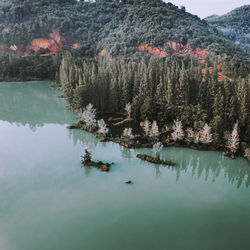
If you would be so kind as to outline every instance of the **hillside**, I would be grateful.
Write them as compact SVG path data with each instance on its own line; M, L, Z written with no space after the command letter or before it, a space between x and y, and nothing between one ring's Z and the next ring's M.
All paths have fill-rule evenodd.
M69 107L78 112L91 102L100 114L109 114L103 119L121 119L116 114L124 114L124 108L129 102L131 106L131 116L134 132L141 132L140 123L146 120L157 122L163 134L162 141L167 142L170 138L174 120L181 119L184 129L190 128L197 138L192 138L192 143L201 144L200 138L205 124L211 126L214 146L225 145L233 127L237 123L241 132L241 143L240 150L242 154L249 147L250 133L249 98L250 94L249 75L249 65L243 58L247 56L242 50L215 27L175 6L160 0L126 0L121 1L101 0L94 2L67 0L39 1L24 0L2 1L0 7L0 46L1 54L0 67L1 79L19 80L36 79L55 79L63 92L63 96L69 103ZM110 133L121 135L124 128L121 126Z
M44 71L44 78L52 78L59 63L60 59L39 59L39 57L51 55L58 51L68 52L73 50L74 55L94 58L104 49L112 56L132 56L139 52L140 45L145 44L164 52L160 55L164 56L169 53L185 54L189 53L195 55L197 51L207 50L211 53L244 56L240 50L217 30L198 18L171 4L160 0L154 1L143 0L137 1L117 1L99 0L94 3L90 2L70 0L61 1L57 0L49 1L45 0L39 1L24 0L20 1L1 1L0 8L0 53L3 58L1 66L2 78L9 77L27 77L40 78L39 71ZM168 45L177 43L179 47ZM15 64L15 70L12 69Z
M245 47L249 54L250 52L250 5L245 5L230 12L222 16L218 16L214 15L206 18L205 20L209 23L220 29L221 31L237 44L240 44L244 49Z

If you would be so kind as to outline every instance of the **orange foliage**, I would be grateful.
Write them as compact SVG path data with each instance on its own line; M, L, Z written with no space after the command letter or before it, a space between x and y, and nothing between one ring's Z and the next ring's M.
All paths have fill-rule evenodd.
M208 52L206 49L203 49L199 47L193 47L189 44L183 44L178 42L172 41L165 42L171 50L172 48L172 51L166 51L160 48L150 46L147 44L140 44L137 48L141 51L145 51L149 53L154 56L165 56L168 54L177 54L185 56L185 55L190 54L190 55L198 57L202 66L202 74L205 75L205 57ZM224 75L220 72L218 72L218 82L222 82L224 78ZM217 67L218 70L221 70L223 66L221 62ZM213 66L208 68L210 74L212 74L213 70ZM227 80L232 81L232 78L228 77L227 76ZM202 80L205 81L205 79Z
M104 50L101 50L99 54L101 55L99 56L104 56L106 53L106 49L102 49Z
M191 45L187 44L185 45L181 43L173 41L169 41L165 43L174 51L171 53L177 54L184 55L188 54L199 57L203 61L207 53L207 50L203 49L202 49L199 47L192 47ZM169 52L164 50L160 48L150 46L147 44L140 44L137 48L141 51L146 51L155 56L165 56L171 52Z
M77 48L81 45L78 43L74 43L72 46L72 48Z
M147 44L142 44L137 47L140 51L148 51L151 55L158 56L165 56L169 53L159 48L150 46Z
M50 52L40 55L43 56L47 56L53 54L57 51L63 48L61 36L60 37L59 32L53 29L52 31L53 32L49 34L50 39L42 38L37 38L32 40L30 44L30 45L27 46L27 49L25 53L24 54L29 52L32 50L37 51L40 49L48 49Z
M63 45L70 46L73 48L77 48L80 46L79 43L75 43L72 45L66 43L64 38L60 36L59 32L56 30L52 29L52 33L49 34L49 38L36 38L32 40L31 41L29 45L24 50L22 45L18 46L14 44L15 45L11 45L9 49L18 53L22 55L23 56L26 54L31 52L31 50L38 51L41 49L47 49L48 51L49 52L39 55L42 56L48 56L53 54L60 50L65 46Z

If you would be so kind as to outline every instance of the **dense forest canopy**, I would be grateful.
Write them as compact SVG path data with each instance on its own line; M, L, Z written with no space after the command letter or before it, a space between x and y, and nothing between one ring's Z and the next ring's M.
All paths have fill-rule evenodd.
M38 71L43 70L44 74L44 78L51 78L55 72L55 69L59 64L50 58L38 60L37 55L48 53L48 48L43 44L38 45L39 51L34 55L33 51L28 49L33 39L42 38L41 43L50 36L52 30L56 30L61 36L61 41L60 48L66 50L72 50L72 45L77 44L73 52L76 56L93 57L97 55L102 49L107 49L112 56L122 55L125 56L131 56L138 52L137 47L142 43L157 47L166 47L166 41L174 41L183 44L188 44L194 47L198 46L213 53L219 54L236 55L240 57L244 57L244 53L220 32L215 28L208 25L206 21L202 20L198 17L190 14L170 3L166 3L160 0L151 1L143 0L114 1L102 0L94 2L89 1L61 0L41 0L37 1L31 0L25 0L3 1L0 2L0 53L3 57L1 61L1 68L2 78L9 77L18 77L22 78L37 77L41 77ZM22 57L16 60L17 52L21 55L29 56L28 61ZM54 65L52 68L47 66L52 64ZM36 64L36 68L31 67ZM15 68L14 73L12 68Z
M214 15L209 17L205 19L208 23L212 24L219 29L232 40L236 43L241 45L250 55L250 5L245 5L230 12L222 16L218 16Z
M0 10L1 14L0 19L0 41L9 45L13 44L26 46L33 38L42 37L46 37L51 32L52 28L57 29L63 37L72 39L80 43L81 47L80 50L83 55L93 56L104 47L109 50L111 54L126 54L135 52L135 47L142 43L147 43L154 46L162 46L166 41L171 40L204 48L210 49L218 53L235 53L236 47L231 43L216 29L209 26L206 22L201 20L196 16L189 14L170 3L165 3L161 0L149 1L144 0L138 1L111 1L99 0L94 3L82 1L69 0L61 1L54 0L52 1L43 0L39 1L23 0L24 1L4 1L1 5ZM8 28L8 33L3 29Z

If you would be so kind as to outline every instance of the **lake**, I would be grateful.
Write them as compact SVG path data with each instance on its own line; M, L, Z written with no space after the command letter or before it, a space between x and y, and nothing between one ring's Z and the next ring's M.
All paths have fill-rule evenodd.
M155 250L229 250L250 249L250 165L246 159L240 158L234 160L224 157L222 152L197 151L185 148L164 148L161 158L177 162L175 167L158 166L142 161L135 157L136 153L151 153L150 149L129 150L111 142L100 142L91 134L78 130L70 130L66 127L76 121L76 115L66 108L67 104L65 100L57 97L62 94L54 88L49 88L50 82L19 82L17 83L0 83L0 250ZM108 174L96 169L82 166L80 158L85 148L91 149L93 159L116 163ZM134 183L130 185L123 183L131 179Z

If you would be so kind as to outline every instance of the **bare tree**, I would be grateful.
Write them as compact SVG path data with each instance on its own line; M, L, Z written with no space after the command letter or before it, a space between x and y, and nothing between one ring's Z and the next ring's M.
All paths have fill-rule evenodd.
M200 139L202 143L207 144L211 143L213 140L212 138L211 127L206 123L203 128L202 135L201 134L201 139Z
M126 103L125 110L127 112L128 116L129 119L131 116L131 105L129 102L127 105Z
M125 128L123 132L123 136L126 137L130 138L131 139L135 138L134 137L133 133L132 132L132 128Z
M159 135L159 128L156 121L154 120L152 124L152 125L150 133L150 137L158 137Z
M239 145L240 139L239 141L238 125L238 121L235 125L233 130L227 142L227 146L230 150L232 154L235 154L237 152Z
M174 121L173 129L174 131L171 135L173 140L175 141L179 140L183 140L184 136L184 132L182 124L182 122L177 119L178 120Z
M150 129L151 125L150 121L146 120L144 123L143 128L144 131L146 136L149 136L150 132Z
M98 128L99 126L98 133L101 134L106 135L108 133L109 129L108 129L106 124L104 120L102 119L100 120L98 120Z
M186 137L186 141L188 144L192 142L194 138L194 133L192 128L187 128L186 131L187 136Z
M163 148L163 144L160 142L156 143L153 145L153 151L155 154L156 159L159 160L160 156L160 152L161 153Z
M81 116L82 121L86 124L87 128L92 128L96 126L96 109L94 109L93 104L91 104L91 103L87 105L86 108L85 107Z

